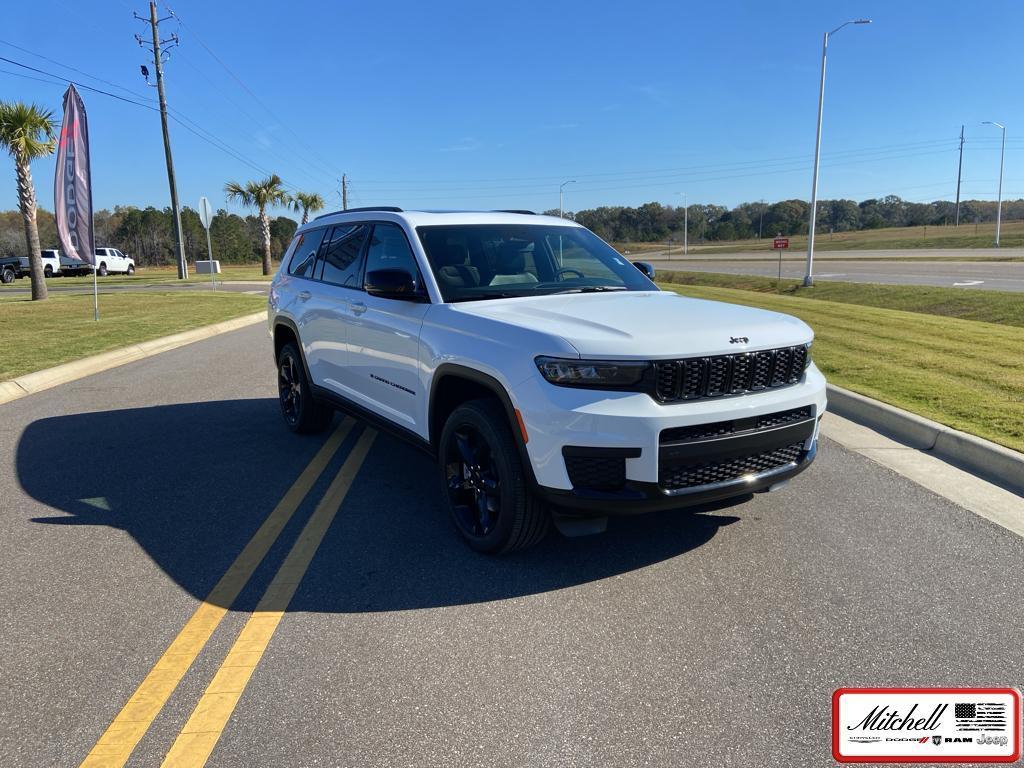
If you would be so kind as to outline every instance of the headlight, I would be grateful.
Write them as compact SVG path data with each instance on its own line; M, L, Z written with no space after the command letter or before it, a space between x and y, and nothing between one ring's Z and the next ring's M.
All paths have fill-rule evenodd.
M535 361L541 374L551 383L562 386L615 389L632 387L640 383L645 373L651 366L650 361L614 361L562 359L546 357L538 357Z
M810 342L805 345L806 349L805 361L804 370L808 369L812 362L812 343L814 342Z

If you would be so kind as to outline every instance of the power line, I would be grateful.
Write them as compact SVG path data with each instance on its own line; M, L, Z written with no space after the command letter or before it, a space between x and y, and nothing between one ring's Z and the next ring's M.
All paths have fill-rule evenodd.
M137 101L105 91L59 75L39 69L17 61L0 56L0 60L29 70L55 78L63 82L72 84L80 88L105 95L115 99L150 109L154 111L158 111L157 107L152 105Z
M251 98L258 104L314 156L326 167L333 168L332 164L321 156L311 147L284 121L251 90L204 41L174 10L168 7L168 13L178 21L180 25L188 30L191 35Z

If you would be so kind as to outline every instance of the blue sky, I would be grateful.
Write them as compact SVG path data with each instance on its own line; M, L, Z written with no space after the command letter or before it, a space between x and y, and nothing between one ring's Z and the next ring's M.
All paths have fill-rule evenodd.
M910 200L950 199L955 194L957 135L965 123L964 198L996 198L999 132L981 121L1002 121L1008 128L1004 198L1024 197L1024 57L1020 56L1024 4L1008 0L974 3L935 1L636 3L550 2L209 2L181 0L170 5L179 19L162 24L163 37L177 32L181 42L166 67L169 105L194 131L228 145L232 155L173 122L170 127L181 201L194 207L203 194L223 207L223 183L277 171L291 188L321 192L339 209L338 180L343 172L351 179L351 205L387 204L433 208L557 208L559 182L574 179L566 188L568 209L651 201L720 203L809 197L822 33L850 18L872 17L873 25L845 28L830 41L820 196L861 199L893 193ZM131 11L149 12L142 3L39 0L5 8L0 56L136 100L156 100L138 72L147 55L132 37L148 30ZM91 123L95 205L165 205L169 202L158 115L155 111L82 90ZM0 60L0 98L35 101L59 113L64 86L12 75L43 76ZM0 160L0 210L17 207L13 161ZM40 203L52 209L53 158L33 164Z

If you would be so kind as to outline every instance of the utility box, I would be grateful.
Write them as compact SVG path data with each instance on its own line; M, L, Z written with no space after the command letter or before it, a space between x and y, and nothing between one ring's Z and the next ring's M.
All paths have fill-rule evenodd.
M196 260L195 265L195 270L196 274L209 274L213 273L218 274L222 273L219 260Z

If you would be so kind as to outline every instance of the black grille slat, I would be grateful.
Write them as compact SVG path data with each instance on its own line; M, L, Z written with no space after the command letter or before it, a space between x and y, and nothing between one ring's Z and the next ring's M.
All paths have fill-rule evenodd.
M682 401L759 391L794 384L802 378L807 357L807 350L804 344L790 347L747 353L655 362L654 393L656 399L662 402Z
M757 418L756 429L766 429L781 426L806 420L811 418L812 414L812 409L809 405L804 407L763 415Z
M659 485L666 490L673 491L738 480L747 475L761 474L798 461L803 453L803 441L794 444L749 456L708 463L665 467L659 470Z
M620 490L626 483L625 460L620 457L566 456L564 460L569 478L574 488L581 488L607 491Z

